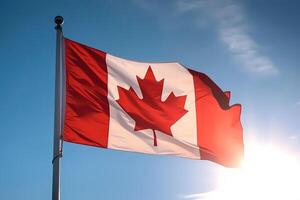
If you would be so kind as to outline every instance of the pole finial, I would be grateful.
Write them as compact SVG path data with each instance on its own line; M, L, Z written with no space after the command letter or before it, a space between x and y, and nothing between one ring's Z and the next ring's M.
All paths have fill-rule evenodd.
M62 27L61 26L64 22L64 18L61 16L56 16L54 20L56 24L57 24L55 28L58 29L60 29L61 31Z
M56 16L54 21L56 21L54 22L58 25L62 25L64 21L64 18L61 16Z

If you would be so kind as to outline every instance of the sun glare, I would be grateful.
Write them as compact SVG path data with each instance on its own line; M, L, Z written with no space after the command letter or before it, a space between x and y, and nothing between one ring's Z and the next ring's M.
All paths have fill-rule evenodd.
M300 200L300 164L299 159L278 146L254 143L247 145L245 159L243 165L240 169L221 169L217 189L202 196L200 199L211 200L290 200Z

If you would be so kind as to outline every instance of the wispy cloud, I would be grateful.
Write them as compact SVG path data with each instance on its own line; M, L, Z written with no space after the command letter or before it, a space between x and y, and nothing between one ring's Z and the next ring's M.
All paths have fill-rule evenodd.
M278 70L275 66L270 58L260 53L260 47L253 37L251 37L247 30L247 25L244 14L240 6L236 3L230 1L220 0L178 0L176 4L177 9L178 13L183 14L193 12L195 17L203 16L203 13L207 13L216 23L216 25L220 40L225 44L227 48L233 55L241 65L249 71L259 74L270 75L278 74ZM197 23L198 19L194 21Z
M291 140L295 140L299 137L298 136L297 134L293 134L292 136L291 134L288 138Z
M164 4L157 0L150 1L144 0L131 0L136 4L143 9L158 12L164 16L159 16L160 22L167 23L171 26L175 20L174 17L181 17L184 15L188 15L190 20L192 15L193 19L193 25L197 28L202 28L212 26L216 28L219 38L225 45L228 50L243 69L254 74L263 75L276 75L279 71L278 69L270 58L262 52L263 48L256 41L249 32L249 28L246 17L241 5L233 0L188 0L164 1ZM168 9L168 13L164 11ZM172 20L165 20L172 18ZM166 27L165 23L163 27Z
M195 1L191 0L191 1L184 0L180 0L176 2L177 9L178 11L183 13L186 12L193 11L197 9L202 8L207 6L207 1Z
M191 194L183 196L183 199L194 200L213 200L217 199L215 197L215 192L213 191L210 192L200 193L195 194Z
M296 105L299 106L300 106L300 99L297 103L296 101Z

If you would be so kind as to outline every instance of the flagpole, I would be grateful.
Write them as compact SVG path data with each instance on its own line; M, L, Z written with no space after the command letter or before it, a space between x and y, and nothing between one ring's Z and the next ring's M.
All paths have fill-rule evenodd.
M56 58L55 81L55 102L54 125L54 131L53 154L53 158L52 162L53 166L52 189L52 200L60 200L60 162L62 155L62 126L63 128L62 122L64 112L63 111L64 106L63 105L64 102L63 97L64 89L63 87L64 83L62 83L64 79L62 76L64 68L63 63L64 65L63 59L64 55L62 55L64 51L63 50L63 33L62 31L63 17L57 15L54 20L56 24L55 28L56 30Z

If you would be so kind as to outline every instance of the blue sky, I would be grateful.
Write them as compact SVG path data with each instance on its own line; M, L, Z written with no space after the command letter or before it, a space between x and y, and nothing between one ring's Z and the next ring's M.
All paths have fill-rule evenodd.
M245 132L245 145L253 137L263 141L278 143L298 155L300 154L300 65L300 23L300 2L296 0L283 1L279 0L244 0L240 1L220 0L200 0L148 1L144 0L118 1L93 0L89 1L70 1L66 0L54 1L12 1L0 1L1 24L0 39L1 76L0 83L0 158L0 191L1 199L20 199L29 200L51 199L52 158L54 94L55 43L54 17L59 14L65 17L63 30L66 37L121 57L135 60L152 62L177 61L189 67L208 74L222 89L232 91L232 103L239 103L243 104L242 121ZM217 172L222 167L207 161L197 161L179 158L145 155L107 150L66 143L64 143L64 156L62 160L61 193L62 199L78 200L83 199L184 199L187 195L214 190Z

